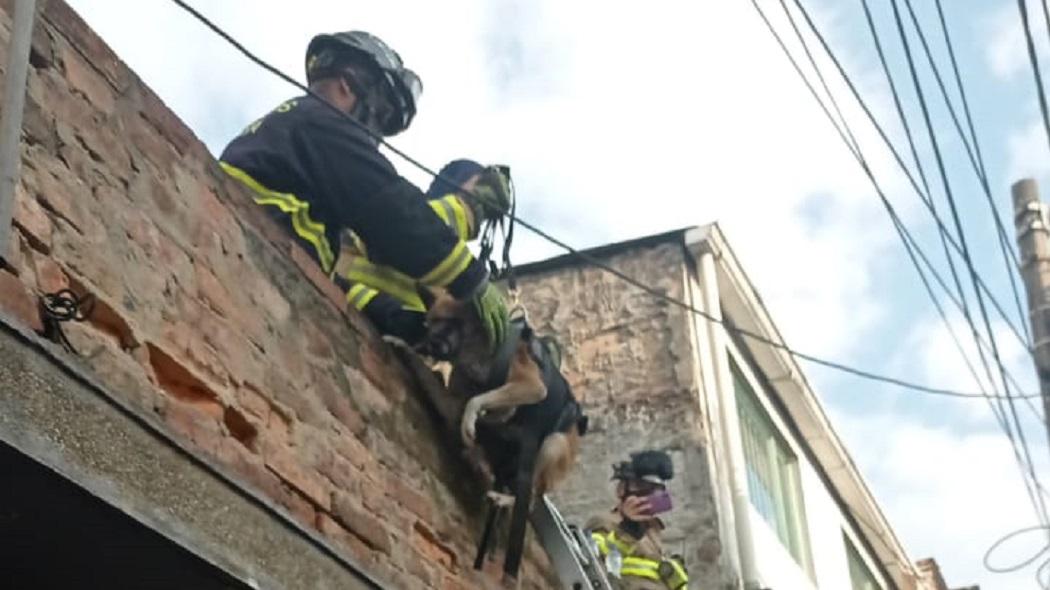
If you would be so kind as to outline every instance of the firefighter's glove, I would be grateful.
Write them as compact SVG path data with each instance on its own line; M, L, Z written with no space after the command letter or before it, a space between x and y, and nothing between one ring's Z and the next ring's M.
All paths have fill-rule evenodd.
M487 281L477 290L473 300L476 311L488 336L490 347L494 350L501 345L505 337L509 319L508 311L503 296L496 287Z
M472 194L468 197L477 217L481 219L498 219L509 212L511 205L511 191L509 169L496 166L490 166L482 172L473 189Z

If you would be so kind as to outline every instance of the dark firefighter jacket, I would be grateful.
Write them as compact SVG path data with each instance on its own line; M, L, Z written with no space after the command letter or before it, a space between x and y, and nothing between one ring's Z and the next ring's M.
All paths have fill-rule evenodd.
M431 286L447 288L457 299L469 296L487 276L483 265L472 256L466 245L425 200L423 192L398 174L388 159L380 153L372 138L318 100L308 96L290 99L251 125L228 145L219 159L225 171L252 189L257 203L266 207L310 252L327 274L332 272L341 249L342 229L352 230L369 264L346 278L382 289L397 275Z

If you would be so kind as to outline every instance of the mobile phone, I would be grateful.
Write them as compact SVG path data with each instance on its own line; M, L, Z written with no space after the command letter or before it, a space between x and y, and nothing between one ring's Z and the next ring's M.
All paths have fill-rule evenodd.
M666 489L659 489L645 497L649 507L648 514L653 515L669 512L672 508L671 496Z

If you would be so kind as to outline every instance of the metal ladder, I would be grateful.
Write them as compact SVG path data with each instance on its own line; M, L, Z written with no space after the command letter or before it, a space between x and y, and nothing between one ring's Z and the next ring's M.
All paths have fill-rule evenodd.
M542 546L551 560L563 588L567 590L614 590L607 577L604 562L596 553L587 533L576 526L567 524L553 503L544 495L536 504L531 515L531 522Z

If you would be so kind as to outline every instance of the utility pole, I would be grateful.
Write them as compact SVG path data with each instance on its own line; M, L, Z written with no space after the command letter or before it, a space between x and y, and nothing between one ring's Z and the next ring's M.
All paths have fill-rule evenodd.
M1050 231L1045 207L1039 197L1037 183L1029 178L1016 182L1012 188L1015 227L1021 267L1020 271L1026 288L1031 329L1033 352L1048 433L1050 437Z
M13 4L12 29L7 52L7 62L4 77L4 89L0 114L0 259L7 259L13 212L15 188L18 182L21 159L21 134L32 33L36 9L36 0L15 0Z

